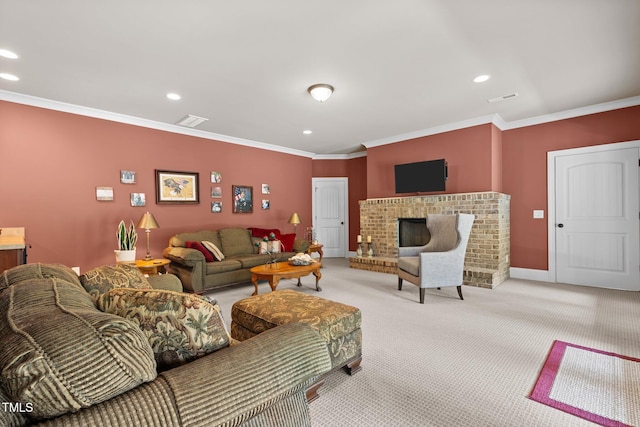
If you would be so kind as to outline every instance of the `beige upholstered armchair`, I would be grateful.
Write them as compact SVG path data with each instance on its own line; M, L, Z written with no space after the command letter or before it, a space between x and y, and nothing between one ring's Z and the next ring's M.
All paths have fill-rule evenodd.
M425 292L426 288L436 288L456 286L460 299L463 299L462 290L464 262L467 245L475 216L470 214L458 214L454 215L428 215L426 225L431 237L426 245L419 247L400 247L398 261L398 290L402 289L403 279L409 281L420 288L420 303L424 304Z

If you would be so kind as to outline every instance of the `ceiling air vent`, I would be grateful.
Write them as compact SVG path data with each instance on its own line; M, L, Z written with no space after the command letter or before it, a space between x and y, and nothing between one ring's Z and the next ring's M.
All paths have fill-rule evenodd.
M187 115L181 119L177 122L175 123L178 125L187 127L194 128L206 121L208 121L208 119L206 118L200 117L193 115Z
M515 92L513 93L494 98L488 99L489 104L490 103L493 103L507 100L515 98L519 96L519 93Z

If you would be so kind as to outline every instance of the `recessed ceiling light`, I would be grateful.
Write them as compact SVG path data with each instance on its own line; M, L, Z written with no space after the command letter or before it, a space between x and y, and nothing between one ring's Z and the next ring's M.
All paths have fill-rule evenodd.
M18 81L19 79L18 77L12 74L6 73L0 73L0 78L11 81Z
M5 49L0 49L0 56L10 59L17 59L18 57L19 56L15 53L9 50Z
M310 130L303 130L303 134L308 135L312 134L312 131Z
M486 75L480 75L474 78L473 81L476 83L480 83L485 82L491 78L491 77L492 76L484 74Z
M172 100L180 100L181 98L181 96L179 94L175 93L169 93L165 96L169 99Z

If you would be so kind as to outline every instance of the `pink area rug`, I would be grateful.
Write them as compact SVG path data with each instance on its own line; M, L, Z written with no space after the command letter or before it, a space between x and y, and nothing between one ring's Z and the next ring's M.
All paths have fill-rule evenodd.
M538 379L529 397L533 400L574 415L603 426L640 426L640 359L633 358L555 340L543 366Z

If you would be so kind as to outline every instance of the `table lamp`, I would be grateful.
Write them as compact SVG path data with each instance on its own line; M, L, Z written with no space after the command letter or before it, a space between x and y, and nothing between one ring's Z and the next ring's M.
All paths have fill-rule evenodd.
M297 225L302 222L301 221L299 216L295 211L290 217L288 221L288 223L293 224L294 226L294 233L298 232L297 231Z
M150 254L150 242L149 238L150 234L150 230L153 229L160 228L156 220L153 215L148 212L146 212L140 219L137 224L137 228L145 229L146 237L146 253L145 260L150 260L154 258Z

